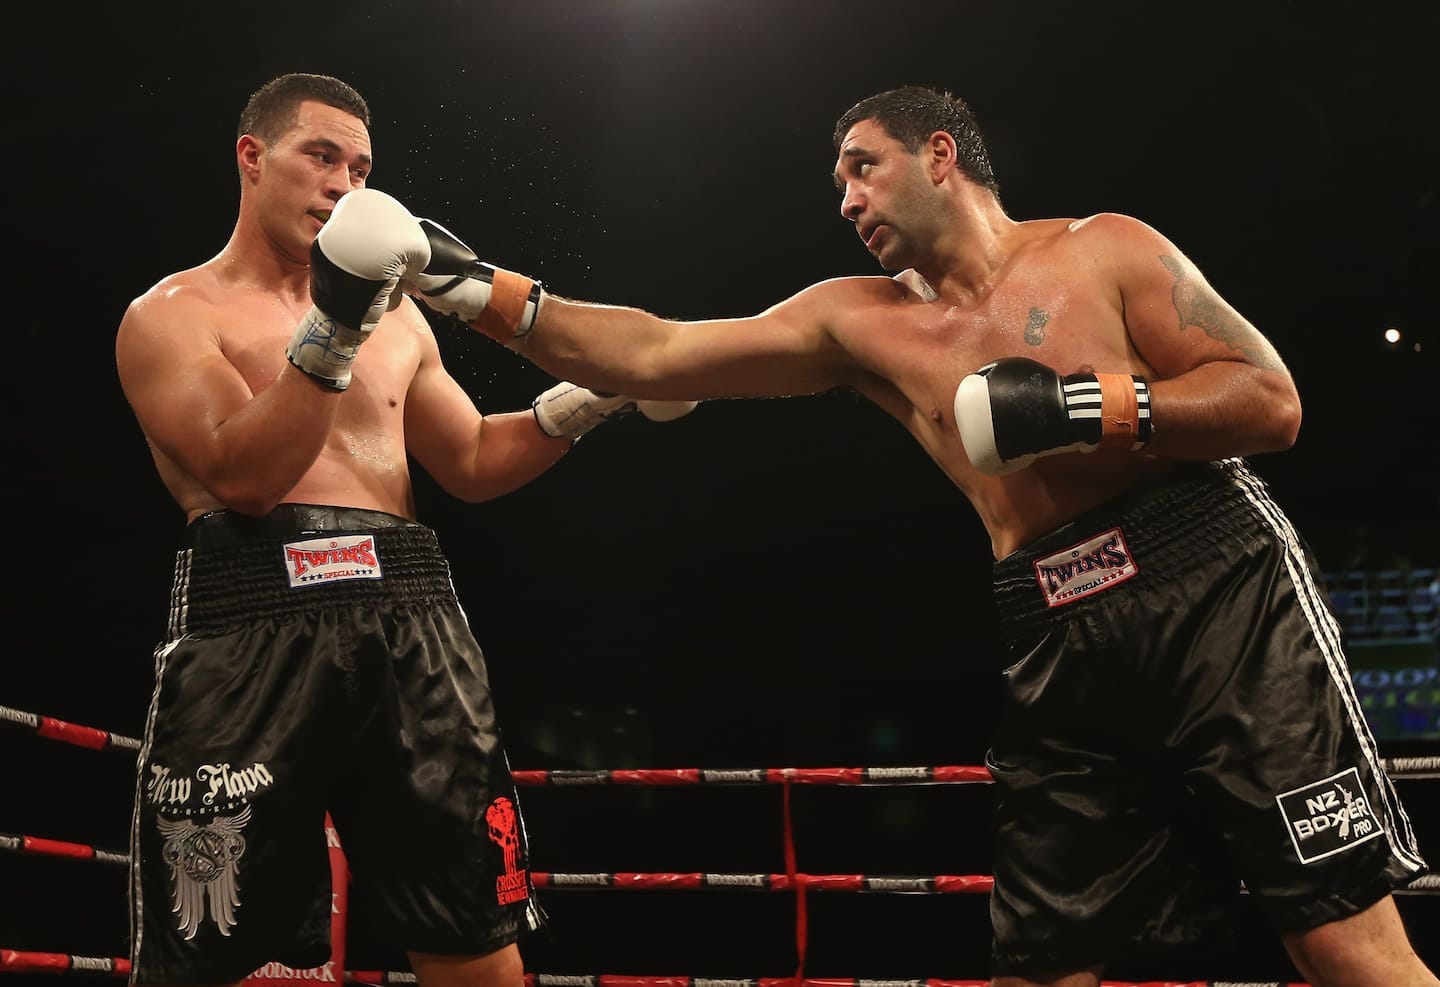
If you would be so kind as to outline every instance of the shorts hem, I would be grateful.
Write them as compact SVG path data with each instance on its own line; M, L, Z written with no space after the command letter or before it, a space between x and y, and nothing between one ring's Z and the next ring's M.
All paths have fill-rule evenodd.
M407 937L399 937L404 951L433 955L454 957L481 956L496 952L519 941L521 932L518 926L503 931L490 933L483 937L448 937L443 941L435 939L429 940Z
M321 967L333 961L332 947L328 940L294 947L258 951L259 959L251 957L220 965L208 965L203 969L197 969L198 964L176 963L153 963L133 966L127 982L131 986L184 984L188 987L221 987L246 981L269 963L274 962L298 971Z
M1383 875L1343 892L1329 892L1321 896L1301 899L1292 896L1282 899L1264 899L1264 909L1277 933L1288 934L1307 932L1324 925L1351 917L1372 906L1398 889L1406 886L1419 875L1407 875L1398 879L1391 875Z

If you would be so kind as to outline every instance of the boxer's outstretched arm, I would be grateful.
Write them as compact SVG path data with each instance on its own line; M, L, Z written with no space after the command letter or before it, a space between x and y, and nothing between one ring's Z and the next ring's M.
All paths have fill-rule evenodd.
M587 383L593 387L656 398L774 397L816 393L854 382L854 363L826 329L822 301L814 297L817 285L753 317L682 322L667 320L634 308L576 301L552 296L545 301L537 325L519 352L551 373Z
M485 264L464 244L437 223L421 220L431 242L432 264L407 284L407 290L431 309L458 319L515 350L550 373L600 391L623 393L641 398L682 400L727 397L765 397L815 393L854 382L856 365L829 331L833 312L846 305L844 278L813 286L750 318L681 322L666 320L636 308L575 301L548 293L533 279Z

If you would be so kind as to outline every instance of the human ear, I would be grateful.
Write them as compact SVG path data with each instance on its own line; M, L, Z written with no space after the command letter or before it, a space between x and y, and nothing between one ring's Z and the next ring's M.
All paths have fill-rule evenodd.
M952 135L945 131L935 131L926 144L926 151L932 176L937 183L944 180L947 174L956 169L958 158L958 150Z
M258 174L259 160L264 154L264 142L250 134L244 134L237 140L236 149L237 165L243 177L254 178Z

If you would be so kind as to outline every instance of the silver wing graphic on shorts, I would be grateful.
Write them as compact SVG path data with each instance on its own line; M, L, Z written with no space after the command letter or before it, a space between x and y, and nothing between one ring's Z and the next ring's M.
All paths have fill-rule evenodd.
M169 819L162 815L157 816L157 825L164 840L163 857L170 866L172 878L172 910L177 916L177 927L187 940L194 938L208 910L221 935L228 936L236 923L235 911L240 905L237 876L238 863L245 850L246 842L241 833L251 816L251 807L247 806L235 816L218 816L202 826L189 819Z

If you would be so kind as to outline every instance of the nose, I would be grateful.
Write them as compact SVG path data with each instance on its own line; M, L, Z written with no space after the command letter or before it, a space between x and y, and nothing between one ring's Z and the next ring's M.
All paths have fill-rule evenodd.
M326 177L325 188L325 194L331 201L338 201L340 197L357 188L363 187L363 179L357 179L349 168L343 167L337 167L329 171Z
M864 209L863 195L852 186L847 184L842 199L840 210L843 217L853 223L857 221Z

